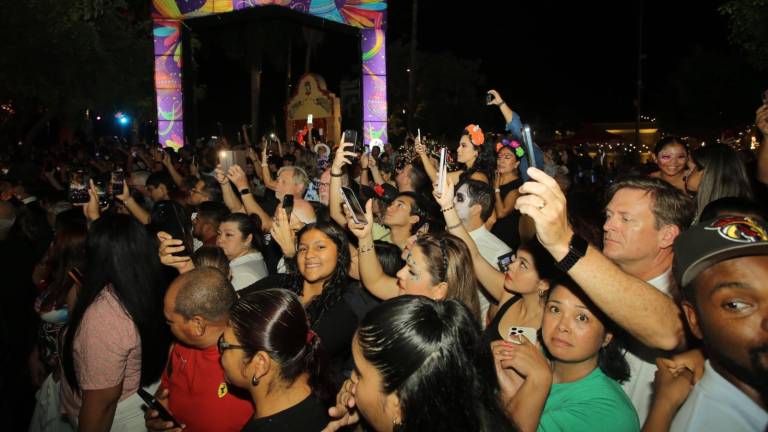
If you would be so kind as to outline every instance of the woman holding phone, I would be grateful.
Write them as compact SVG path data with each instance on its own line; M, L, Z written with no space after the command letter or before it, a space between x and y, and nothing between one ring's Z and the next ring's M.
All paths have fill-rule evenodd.
M436 300L456 299L465 304L480 323L479 291L479 283L473 271L466 268L466 264L472 260L465 244L458 238L448 233L432 233L419 236L404 249L405 264L395 277L386 275L374 251L372 201L366 202L365 224L356 223L350 214L347 223L350 230L359 240L359 268L360 278L366 289L379 299L386 300L403 295L420 295Z
M483 133L479 125L470 124L463 131L457 149L457 161L465 168L456 171L448 172L448 176L456 184L465 178L475 179L489 184L493 184L496 167L493 144L489 136ZM433 164L423 144L417 139L415 149L423 163L425 170L432 182L437 181L439 174Z
M494 180L495 206L496 221L491 231L496 236L505 242L508 246L514 250L520 245L520 236L519 229L520 213L514 207L519 195L518 189L523 183L519 171L520 160L525 156L526 152L521 143L509 135L499 137L496 144L496 175Z
M572 280L564 278L553 283L548 296L540 333L543 349L522 336L510 341L495 341L491 346L501 391L500 398L508 416L524 431L561 430L634 432L639 430L639 421L633 405L619 383L629 378L629 368L615 334L616 326L590 300Z

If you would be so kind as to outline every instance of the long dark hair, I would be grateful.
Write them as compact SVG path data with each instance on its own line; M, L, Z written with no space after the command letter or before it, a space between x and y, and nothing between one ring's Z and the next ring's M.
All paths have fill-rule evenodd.
M470 136L470 141L478 153L478 154L471 168L467 168L460 176L460 181L470 178L475 172L480 172L486 175L489 184L493 185L496 168L496 163L495 142L492 134L485 134L485 139L483 144L479 145L475 145L471 138L469 131L465 128L462 133L462 136Z
M230 309L229 322L238 341L243 347L246 357L250 358L260 351L265 351L280 367L280 378L290 385L303 373L309 373L309 383L316 395L325 401L330 401L334 394L327 372L327 359L319 337L311 332L305 311L297 295L285 289L267 289L248 293L241 297Z
M344 291L348 284L348 272L350 261L350 254L346 235L339 225L332 221L306 224L296 235L298 245L303 235L313 230L317 230L323 233L333 241L337 249L338 256L336 268L325 283L321 294L308 304L306 309L311 323L313 323L320 319L323 313L331 308L342 299ZM296 273L288 288L299 296L303 294L303 277L300 273Z
M69 275L72 270L79 271L83 269L85 262L85 244L87 229L85 218L79 209L72 209L60 213L56 218L56 230L49 257L46 280L50 282L46 290L47 293L41 303L41 310L47 310L63 304L73 283Z
M382 378L382 391L387 394L396 393L403 418L398 431L455 430L488 431L515 430L503 413L496 398L497 382L491 369L493 362L489 346L482 342L479 324L464 304L457 300L435 301L423 296L400 296L376 306L363 319L358 330L358 343L364 358L378 370Z
M163 313L163 299L166 286L157 252L157 243L146 228L130 216L118 214L107 214L92 223L86 242L86 252L87 262L84 274L84 282L79 292L78 299L70 319L63 350L63 365L66 379L73 389L79 388L76 376L73 354L73 343L79 327L86 312L107 287L111 286L115 295L138 329L141 346L141 386L158 381L165 364L171 338Z
M722 143L699 148L691 153L691 158L699 170L704 170L695 198L697 213L693 223L699 223L700 214L709 203L720 198L733 197L752 199L753 195L747 171L737 152Z
M616 324L604 313L598 308L586 294L571 278L566 275L563 275L553 280L547 293L548 297L552 293L557 286L562 286L568 290L583 302L587 308L603 325L606 333L611 333L613 336L610 342L599 350L598 355L598 366L605 375L621 383L629 379L631 374L628 362L626 361L623 348L623 342L626 337L620 327Z

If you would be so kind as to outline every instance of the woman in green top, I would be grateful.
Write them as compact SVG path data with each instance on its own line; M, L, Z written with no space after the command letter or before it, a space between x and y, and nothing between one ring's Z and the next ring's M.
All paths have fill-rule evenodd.
M633 406L618 382L629 378L629 368L618 346L612 323L569 278L553 282L545 307L539 339L543 344L544 352L525 338L509 341L496 341L491 344L501 391L501 401L507 413L523 431L605 431L618 432L639 430L639 421Z

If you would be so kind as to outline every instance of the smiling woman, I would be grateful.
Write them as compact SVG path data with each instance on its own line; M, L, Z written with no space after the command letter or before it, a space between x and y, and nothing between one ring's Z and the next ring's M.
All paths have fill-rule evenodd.
M297 234L297 252L296 257L298 273L274 274L245 288L238 293L242 295L270 288L285 288L297 294L305 308L312 328L320 337L329 356L332 367L336 366L336 373L350 358L350 343L358 322L357 315L343 296L352 281L348 276L350 257L348 242L344 232L335 222L319 222L306 225Z

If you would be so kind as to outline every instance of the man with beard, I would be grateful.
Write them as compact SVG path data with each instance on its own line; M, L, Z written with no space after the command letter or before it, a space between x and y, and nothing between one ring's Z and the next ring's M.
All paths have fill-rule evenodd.
M683 288L683 309L693 334L702 341L708 359L702 376L672 422L670 431L764 431L768 424L768 320L768 225L762 220L739 216L724 216L698 224L679 236L674 247L675 260L674 267L675 276Z

